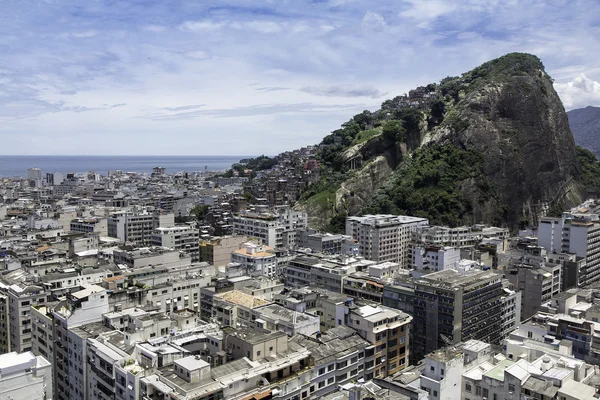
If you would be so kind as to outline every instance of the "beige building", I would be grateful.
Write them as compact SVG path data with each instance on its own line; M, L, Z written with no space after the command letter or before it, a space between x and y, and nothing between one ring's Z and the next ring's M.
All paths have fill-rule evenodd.
M411 316L398 310L382 306L375 307L368 305L358 307L354 305L349 305L349 311L346 317L346 325L356 330L361 337L369 342L372 346L365 348L365 379L384 378L404 369L409 365L409 331L412 320Z
M199 261L209 263L216 266L223 266L229 264L231 261L231 253L234 251L239 250L242 243L248 242L248 237L243 235L234 235L232 236L227 236L217 237L207 240L201 240L199 244Z

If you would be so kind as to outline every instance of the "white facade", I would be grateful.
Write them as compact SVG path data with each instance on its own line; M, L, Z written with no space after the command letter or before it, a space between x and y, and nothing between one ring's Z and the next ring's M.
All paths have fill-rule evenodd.
M424 246L415 246L412 248L413 258L413 268L419 270L439 271L455 267L461 261L460 249L456 247Z
M461 399L461 387L464 358L463 354L455 352L438 351L429 355L425 358L425 368L421 377L421 388L429 393L429 399L436 400L452 400Z
M173 227L158 227L152 237L152 245L165 247L186 252L191 256L193 262L199 260L199 230L186 226L177 226Z
M250 237L261 239L263 243L273 248L289 247L291 248L296 247L296 233L297 229L306 229L308 225L308 218L306 213L301 211L295 211L286 206L275 208L275 213L263 213L247 212L234 216L233 221L233 233L236 235L244 235Z
M541 219L538 226L538 241L539 245L545 248L548 253L572 253L579 257L585 258L586 262L584 267L582 266L579 277L579 285L586 285L600 280L600 222L598 214L590 213L564 213L561 218L552 218L546 217Z
M36 356L30 352L20 353L13 352L0 355L0 399L5 400L50 400L53 398L52 387L52 366L44 357Z
M362 256L370 260L381 262L390 261L399 263L404 267L409 267L410 256L408 251L412 232L419 227L428 225L428 220L424 218L413 217L409 216L385 215L365 215L367 216L357 217L353 216L346 219L346 234L350 236L355 240L359 242L359 251Z
M259 245L251 243L243 243L240 249L232 252L231 257L232 262L240 264L240 268L245 271L245 275L256 276L266 276L270 278L275 277L277 273L277 259L276 255L269 246Z
M151 213L145 210L140 212L135 211L130 211L120 212L112 214L108 220L108 236L119 239L125 242L131 242L140 245L150 245L152 241L152 237L157 227L170 227L174 226L174 214L170 213L169 214Z

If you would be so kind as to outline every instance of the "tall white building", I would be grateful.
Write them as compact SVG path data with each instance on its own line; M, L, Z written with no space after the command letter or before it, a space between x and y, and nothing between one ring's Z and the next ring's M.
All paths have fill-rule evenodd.
M42 173L40 169L38 168L29 168L27 172L27 176L29 184L29 186L34 187L41 187L42 185Z
M102 321L102 315L108 312L109 308L107 290L97 285L83 285L80 290L74 291L66 295L66 299L58 303L52 310L54 324L55 358L56 399L90 399L89 392L90 388L87 381L87 372L85 368L87 347L87 337L78 333L76 328L86 324Z
M46 176L46 181L47 185L52 186L56 186L62 184L64 181L64 176L62 173L56 172L52 172L54 173L47 173Z
M52 389L52 366L48 360L40 356L36 356L30 352L20 353L13 352L0 355L0 399L29 400L50 400L53 398Z
M404 267L408 267L411 258L409 254L409 244L411 240L411 233L419 227L428 225L428 219L409 216L387 215L377 215L353 216L346 218L346 234L359 242L359 254L368 259L379 262L391 261L400 263Z
M244 235L249 237L261 239L263 243L273 248L289 247L291 248L296 247L296 233L298 229L306 229L308 225L308 218L306 212L293 210L287 206L275 207L275 212L270 213L245 212L233 217L233 231L235 235Z
M412 257L413 263L412 267L419 270L439 271L455 267L461 261L460 249L456 247L445 247L437 245L417 245L412 247Z
M41 180L42 178L42 172L40 168L29 168L27 171L27 176L28 180Z
M182 251L189 254L194 262L199 260L199 230L188 226L177 226L173 227L161 227L157 228L152 236L152 245L170 248Z
M174 214L170 213L150 212L146 210L140 211L127 211L115 213L110 216L108 220L108 236L119 239L125 242L130 242L142 246L146 246L152 244L152 237L156 228L163 227L170 227L174 226Z
M579 273L579 285L587 285L600 280L600 221L598 213L589 211L595 204L588 202L569 213L564 213L562 217L558 218L545 217L540 220L538 228L538 244L545 248L548 253L571 253L586 260Z

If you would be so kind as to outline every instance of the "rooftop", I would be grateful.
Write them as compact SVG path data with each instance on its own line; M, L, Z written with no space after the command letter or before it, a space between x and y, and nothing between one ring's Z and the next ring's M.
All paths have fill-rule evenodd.
M249 308L254 308L262 306L269 304L269 302L238 290L234 290L223 293L214 295L215 298L220 298L234 304L243 306Z

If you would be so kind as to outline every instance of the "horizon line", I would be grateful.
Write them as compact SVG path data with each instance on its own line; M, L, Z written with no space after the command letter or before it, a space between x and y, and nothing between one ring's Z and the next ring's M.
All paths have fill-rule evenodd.
M262 155L270 157L275 157L268 155L264 154L258 155L247 155L225 154L215 154L211 155L205 154L191 154L169 155L147 154L138 155L124 154L118 154L114 155L108 154L96 154L92 155L78 154L9 154L0 154L0 157L258 157Z

